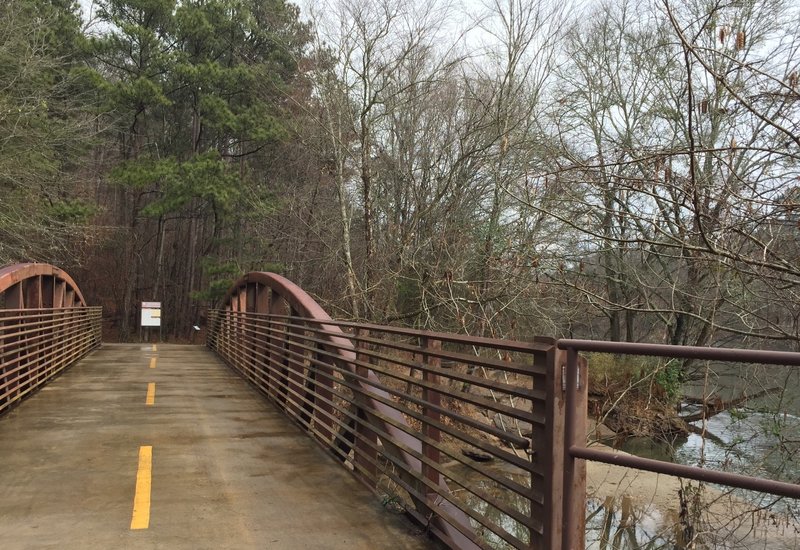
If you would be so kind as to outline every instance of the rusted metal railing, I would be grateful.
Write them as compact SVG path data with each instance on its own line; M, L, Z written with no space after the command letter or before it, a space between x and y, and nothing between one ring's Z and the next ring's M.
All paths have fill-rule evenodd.
M74 307L57 309L0 310L0 414L37 389L100 344L101 307Z
M99 345L101 340L101 307L86 307L82 295L72 279L60 269L47 264L17 264L0 269L0 414L6 411Z
M553 340L544 339L529 343L488 339L330 320L301 290L274 274L249 274L230 291L225 309L210 311L208 345L364 482L387 500L396 500L433 534L452 548L559 548L562 540L563 510L563 397L561 355Z
M585 546L586 459L796 498L800 496L799 485L641 458L587 447L588 370L580 351L800 366L800 354L791 353L569 340L534 339L531 344L381 326L333 321L306 293L282 277L266 273L250 273L231 287L222 309L210 311L208 345L374 490L402 501L407 511L451 548L500 547L578 550Z
M585 474L585 460L595 461L695 480L715 483L731 487L796 498L800 498L800 485L796 484L685 465L588 448L585 433L587 388L586 365L579 357L579 352L588 352L733 362L774 365L800 366L800 353L787 352L661 345L581 340L558 340L557 348L566 352L565 375L566 401L566 434L564 440L564 498L565 522L563 548L577 548L583 546L583 541L578 542L575 538L582 535L583 515L567 514L567 510L584 510L585 497L578 492L568 490L572 486L579 486Z

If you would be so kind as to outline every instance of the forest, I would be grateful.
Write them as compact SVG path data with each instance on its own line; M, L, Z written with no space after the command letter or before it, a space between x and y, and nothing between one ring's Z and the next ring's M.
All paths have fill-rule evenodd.
M333 0L301 7L278 0L3 0L0 14L0 264L47 261L72 273L91 303L104 306L107 339L134 338L139 301L162 301L166 338L185 341L234 279L250 270L281 273L314 295L333 317L522 340L538 335L691 345L729 345L800 351L800 6L789 0L609 0L579 3L492 0L467 4L412 0Z

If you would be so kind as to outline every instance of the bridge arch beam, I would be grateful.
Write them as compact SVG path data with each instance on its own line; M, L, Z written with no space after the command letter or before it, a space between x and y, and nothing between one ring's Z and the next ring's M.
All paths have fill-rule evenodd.
M2 353L0 360L0 415L20 402L101 344L101 307L88 307L84 297L74 280L64 271L50 264L38 263L23 263L0 267L0 346Z
M380 388L381 382L374 370L357 368L357 349L342 329L306 291L282 276L267 272L250 272L236 281L225 295L221 308L227 320L217 319L209 327L211 347L225 358L224 343L220 342L216 334L220 328L220 323L227 322L235 334L245 323L236 321L237 313L251 313L302 318L298 322L314 325L316 338L323 342L322 346L351 386L359 389L353 395L359 407L359 412L376 431L390 436L381 440L386 453L392 454L393 459L407 466L398 473L408 485L419 486L419 477L422 473L422 461L416 457L422 454L422 441L397 426L410 426L399 410L387 404L391 401L391 394ZM430 527L435 530L454 547L467 550L480 548L473 540L474 532L466 515L447 500L432 502L412 496L417 512L431 522ZM303 391L300 385L303 378L298 361L288 361L288 354L273 351L266 344L262 354L270 356L271 369L278 365L282 373L276 373L285 389L282 396L271 392L272 397L293 414L303 416L303 411L292 411L292 406L286 398L286 392L298 394ZM320 405L332 417L333 370L329 367L325 373L313 382L323 398ZM333 425L328 425L320 431L327 435L326 444L335 445L332 435ZM251 335L252 356L262 352ZM294 330L302 330L291 324L285 330L288 336ZM441 477L438 484L448 491L446 481ZM456 529L445 517L461 525ZM292 345L287 344L287 353Z
M64 271L52 265L43 263L23 263L6 266L0 269L0 309L55 309L69 307L86 307L86 302L83 295L74 280Z

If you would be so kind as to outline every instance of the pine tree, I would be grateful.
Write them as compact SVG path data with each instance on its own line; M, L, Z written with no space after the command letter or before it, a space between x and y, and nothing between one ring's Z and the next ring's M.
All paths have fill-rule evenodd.
M125 192L122 206L129 227L125 260L129 267L122 309L122 333L128 332L134 298L161 300L174 319L169 327L176 334L184 334L197 319L192 296L208 296L200 292L207 284L202 267L218 270L219 264L236 258L236 243L230 240L238 231L253 195L264 198L264 167L260 154L287 138L283 99L296 73L308 32L298 21L298 11L281 1L231 0L177 1L173 0L107 0L101 4L100 17L112 30L94 41L95 54L111 85L121 162L111 172L112 180Z

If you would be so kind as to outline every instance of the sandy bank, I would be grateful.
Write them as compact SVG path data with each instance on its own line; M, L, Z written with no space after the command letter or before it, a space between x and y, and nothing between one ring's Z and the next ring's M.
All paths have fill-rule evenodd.
M723 548L772 549L779 550L800 548L800 521L788 514L761 510L752 504L730 493L706 484L703 489L695 509L699 514L699 520L690 522L695 531L702 534L708 548ZM622 503L633 508L632 517L621 521L636 521L646 517L659 523L655 528L657 532L668 533L681 527L679 490L688 483L675 477L596 462L587 462L587 492L590 497L622 507ZM592 447L603 448L618 453L609 447L593 442Z

